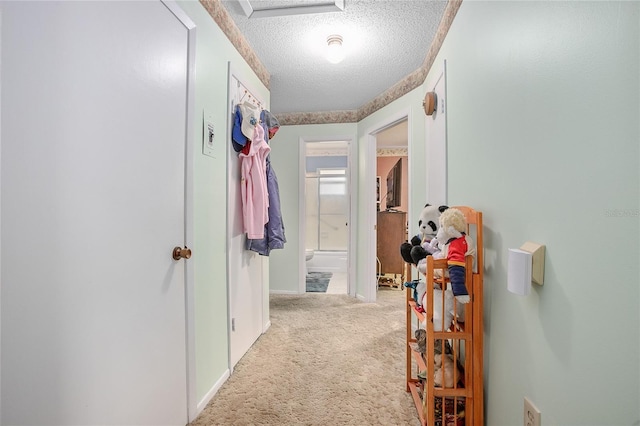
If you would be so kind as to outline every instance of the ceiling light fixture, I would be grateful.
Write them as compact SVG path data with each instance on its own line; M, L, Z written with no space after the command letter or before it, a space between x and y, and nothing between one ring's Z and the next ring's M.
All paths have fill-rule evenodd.
M340 62L344 59L344 53L342 44L343 40L342 36L336 34L328 36L327 41L328 46L327 51L327 60L332 63L336 64Z

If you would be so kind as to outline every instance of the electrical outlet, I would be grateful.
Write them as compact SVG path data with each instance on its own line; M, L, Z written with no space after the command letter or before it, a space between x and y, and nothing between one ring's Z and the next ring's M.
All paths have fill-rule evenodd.
M524 426L541 426L541 413L535 405L526 397L524 399Z

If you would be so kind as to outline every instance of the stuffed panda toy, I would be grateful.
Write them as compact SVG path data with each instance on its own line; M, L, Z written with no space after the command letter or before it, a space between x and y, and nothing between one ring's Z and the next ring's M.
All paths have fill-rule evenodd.
M419 233L412 237L411 241L402 243L400 247L400 252L402 257L405 262L416 265L427 256L433 254L439 250L434 239L438 231L439 219L442 213L448 209L447 205L435 206L426 204L419 216L418 227L419 225Z

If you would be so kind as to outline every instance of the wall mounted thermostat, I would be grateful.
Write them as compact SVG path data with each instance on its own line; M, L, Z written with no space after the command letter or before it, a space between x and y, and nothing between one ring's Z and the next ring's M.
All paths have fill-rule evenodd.
M213 116L205 110L203 110L203 154L211 157L215 157L214 148L214 143L215 131L213 121Z

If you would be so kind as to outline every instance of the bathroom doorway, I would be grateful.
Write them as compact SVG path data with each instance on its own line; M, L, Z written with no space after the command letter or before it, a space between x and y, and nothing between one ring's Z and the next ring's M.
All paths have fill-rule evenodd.
M305 269L306 291L333 294L349 294L348 279L350 195L348 141L322 141L320 142L306 142L305 175Z

